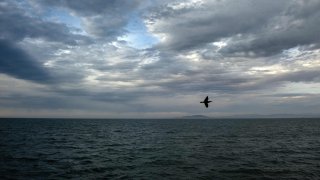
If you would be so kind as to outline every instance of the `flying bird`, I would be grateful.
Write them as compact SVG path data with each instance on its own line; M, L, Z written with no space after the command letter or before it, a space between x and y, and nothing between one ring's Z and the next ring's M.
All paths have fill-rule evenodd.
M205 103L203 104L207 107L205 108L208 108L210 102L211 102L213 101L209 101L208 95L204 100L205 101L199 103Z

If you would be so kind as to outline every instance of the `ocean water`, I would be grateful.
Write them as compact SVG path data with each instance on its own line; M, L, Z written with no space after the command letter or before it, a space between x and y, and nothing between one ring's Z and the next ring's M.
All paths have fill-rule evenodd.
M149 119L139 120L124 120L64 119L0 119L0 179L220 179L320 179L320 119L242 119L206 120L179 119L153 120Z

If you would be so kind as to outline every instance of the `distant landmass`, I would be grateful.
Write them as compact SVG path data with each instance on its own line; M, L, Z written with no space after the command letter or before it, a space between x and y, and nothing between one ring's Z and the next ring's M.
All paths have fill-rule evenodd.
M263 118L271 118L269 119L276 118L320 118L320 115L318 114L273 114L269 115L253 114L246 114L244 115L239 115L221 116L216 116L210 117L203 115L195 115L183 116L180 118L185 119L243 119L247 118L251 119L254 118L258 119Z
M188 119L205 119L210 118L208 116L200 115L192 115L188 116L184 116L181 118Z
M222 118L234 118L232 119L237 118L319 118L320 116L320 115L316 114L273 114L269 115L253 114L249 114L245 115L237 115L221 117Z

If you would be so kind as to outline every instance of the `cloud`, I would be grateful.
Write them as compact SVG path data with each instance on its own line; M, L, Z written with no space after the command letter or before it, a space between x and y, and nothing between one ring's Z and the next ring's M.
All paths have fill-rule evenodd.
M299 82L319 82L320 80L320 73L319 69L310 69L306 70L303 70L295 72L286 73L282 75L279 75L273 78L274 81L282 81Z
M1 13L0 20L1 25L0 32L0 38L9 40L13 42L21 41L25 38L41 38L49 41L65 43L66 44L75 45L79 43L84 43L89 40L81 35L72 34L67 26L64 24L53 22L46 21L36 16L32 16L25 12L23 9L13 2L4 2L0 4L0 9Z
M107 1L103 0L95 0L89 1L83 0L75 1L69 0L51 1L48 0L44 1L34 1L46 6L64 8L69 10L76 15L81 18L83 27L87 33L96 37L101 38L112 40L119 36L123 35L127 32L126 27L130 19L139 7L145 1L137 0L126 1L110 0Z
M171 3L159 8L151 14L147 20L149 30L162 40L158 47L163 49L180 51L183 50L190 50L204 47L208 44L220 41L224 41L228 44L219 52L223 55L227 56L235 54L235 56L252 54L256 56L270 56L280 53L284 50L298 46L315 44L319 46L320 40L317 34L320 30L319 19L320 14L316 7L320 7L319 1L312 0L308 1L302 1L298 0L290 1L256 1L248 0L236 2L227 0L223 1L199 1L188 1L195 5L186 6L184 1L178 1L175 3Z
M46 21L34 15L37 13L30 15L26 10L22 9L21 5L14 1L4 2L0 3L0 9L1 13L0 20L1 25L0 32L0 43L1 47L0 51L1 55L0 63L1 67L0 68L1 72L12 76L16 78L34 81L40 83L52 83L56 81L50 72L48 68L44 68L41 62L45 61L37 54L31 54L25 50L29 48L28 45L24 47L22 42L28 40L36 42L36 41L45 42L44 46L48 46L51 42L59 43L71 46L82 44L86 44L90 41L84 36L71 33L70 29L64 24ZM48 53L48 51L38 53ZM35 58L36 56L41 58ZM60 75L56 76L56 78Z
M0 41L0 73L4 73L20 79L22 79L34 81L42 83L49 82L51 79L51 77L47 71L41 66L29 55L22 50L17 47L16 47L11 43L7 41L1 40Z
M80 0L76 2L71 0L59 0L55 1L46 0L42 1L37 1L35 2L45 4L51 6L55 6L67 8L82 16L94 16L98 14L111 14L115 13L115 15L116 15L123 12L129 11L136 8L142 1L135 0L122 2L124 1L112 0L107 1L101 0L94 0L90 1Z
M42 110L47 113L52 111L63 114L78 111L82 114L109 114L126 117L162 115L179 115L191 113L212 115L221 114L263 112L270 113L283 110L294 112L309 103L313 106L317 105L318 95L320 62L319 57L319 10L320 3L315 0L270 1L256 0L247 0L239 1L224 0L150 1L134 1L103 0L83 1L60 0L54 1L45 0L13 1L0 2L0 21L3 26L0 27L0 89L1 93L0 102L1 107L8 107L11 113L15 110ZM205 95L216 96L211 111L203 111L203 106L198 103ZM288 107L279 109L279 104ZM137 47L142 43L145 48ZM150 37L157 39L151 42Z

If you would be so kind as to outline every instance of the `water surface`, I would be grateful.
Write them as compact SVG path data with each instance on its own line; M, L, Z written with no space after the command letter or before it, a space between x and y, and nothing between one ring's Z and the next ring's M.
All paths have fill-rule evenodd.
M202 120L180 119L153 120L149 119L124 120L64 119L0 119L0 179L12 178L17 179L109 179L320 179L320 119L246 119Z

